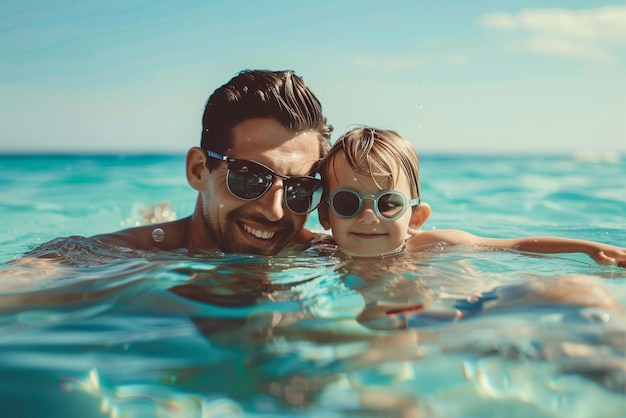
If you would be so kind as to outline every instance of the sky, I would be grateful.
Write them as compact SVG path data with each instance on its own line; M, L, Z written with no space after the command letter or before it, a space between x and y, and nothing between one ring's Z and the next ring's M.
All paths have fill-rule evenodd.
M3 0L0 4L0 153L182 153L199 144L202 111L210 94L243 69L292 69L302 77L320 100L328 120L334 126L333 141L344 132L360 124L393 129L409 139L420 153L553 153L586 150L626 154L626 4L617 2L570 0L513 2L477 0L338 1L318 0L314 2L221 0L203 1L124 0L90 1L48 0Z

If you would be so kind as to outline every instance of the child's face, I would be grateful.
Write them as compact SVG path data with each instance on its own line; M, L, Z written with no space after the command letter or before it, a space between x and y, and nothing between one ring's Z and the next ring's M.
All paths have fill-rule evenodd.
M328 205L323 205L319 210L325 212L320 214L320 220L327 218L328 222L321 221L325 228L331 227L334 238L336 242L346 254L365 257L385 254L393 251L402 246L405 240L412 215L410 206L398 220L390 221L379 219L374 209L374 200L365 197L361 212L349 219L341 218L335 215ZM327 179L329 190L329 195L339 188L346 188L351 189L361 194L369 194L374 195L381 190L369 176L358 174L353 171L348 164L343 153L338 153L331 163ZM406 175L400 174L393 189L403 194L407 200L411 198L411 188ZM376 179L382 188L389 189L388 178L384 176Z

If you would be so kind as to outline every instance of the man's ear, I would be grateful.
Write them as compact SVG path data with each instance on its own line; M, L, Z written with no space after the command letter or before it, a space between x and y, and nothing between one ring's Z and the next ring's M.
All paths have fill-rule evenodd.
M420 203L420 204L415 211L411 218L409 227L408 232L410 234L414 234L418 232L419 228L427 221L431 214L431 209L429 205L425 203Z
M205 162L207 157L206 152L202 148L194 147L188 150L186 161L186 174L189 185L194 189L201 192L203 189L203 174L205 166Z
M323 201L317 209L319 221L322 226L325 230L329 230L331 226L330 225L330 215L329 213L330 209L327 202Z

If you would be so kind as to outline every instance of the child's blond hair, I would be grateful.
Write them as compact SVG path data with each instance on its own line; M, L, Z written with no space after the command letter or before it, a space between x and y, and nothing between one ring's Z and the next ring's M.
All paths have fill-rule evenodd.
M389 188L394 188L400 174L399 169L406 175L410 183L412 191L410 198L420 198L419 177L419 158L411 143L394 131L369 127L360 127L351 130L338 139L329 152L320 163L320 172L326 179L330 174L330 166L339 152L343 152L350 167L354 172L371 177L374 182L382 191L383 187L377 182L375 177L388 176L389 180Z

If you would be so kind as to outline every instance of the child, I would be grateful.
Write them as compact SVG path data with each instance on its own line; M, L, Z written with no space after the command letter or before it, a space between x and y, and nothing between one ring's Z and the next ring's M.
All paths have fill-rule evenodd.
M404 251L422 251L441 245L476 245L539 253L585 253L601 264L617 264L621 267L626 267L626 249L590 241L552 237L536 237L501 239L480 237L460 230L440 230L422 231L418 230L430 216L431 208L420 201L418 156L409 142L395 132L367 127L350 130L336 142L328 154L320 163L320 171L326 183L326 199L318 209L320 223L326 229L331 229L334 239L345 254L366 257L386 255Z

